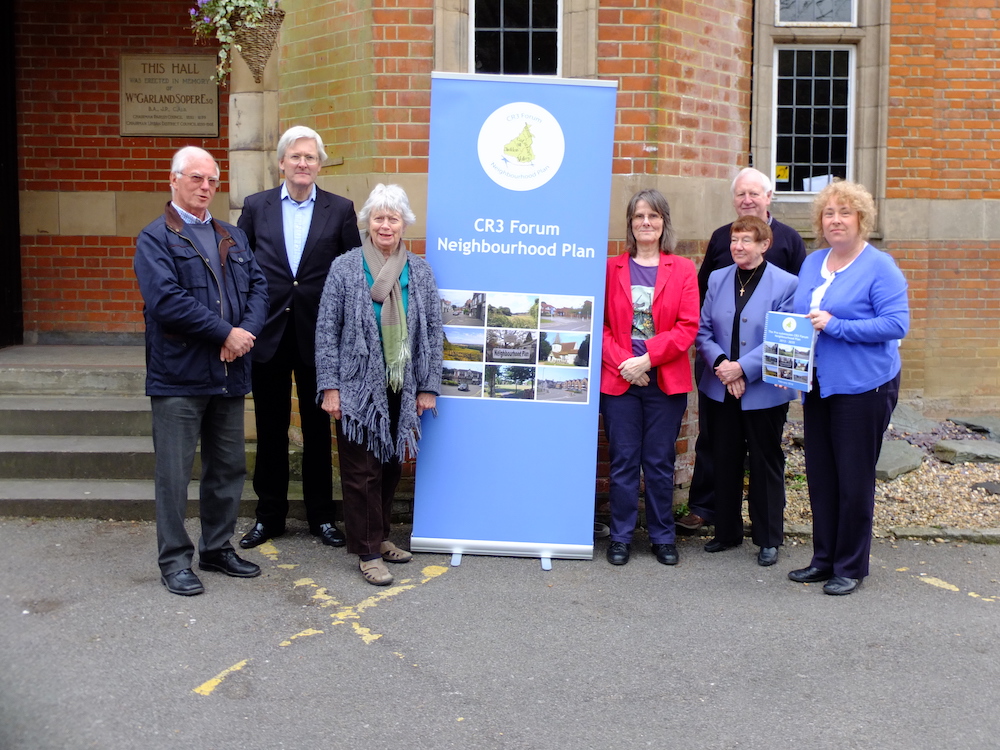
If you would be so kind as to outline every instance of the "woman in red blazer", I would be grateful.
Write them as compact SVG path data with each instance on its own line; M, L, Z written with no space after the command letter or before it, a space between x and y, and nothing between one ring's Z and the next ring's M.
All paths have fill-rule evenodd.
M699 295L694 262L673 254L675 240L667 201L656 189L637 192L627 206L626 252L608 260L601 384L601 411L610 451L611 542L606 557L611 564L626 565L637 520L640 468L645 482L645 510L652 550L659 562L670 566L678 563L673 511L675 444L687 402L687 393L693 389L688 351L694 342L699 322Z

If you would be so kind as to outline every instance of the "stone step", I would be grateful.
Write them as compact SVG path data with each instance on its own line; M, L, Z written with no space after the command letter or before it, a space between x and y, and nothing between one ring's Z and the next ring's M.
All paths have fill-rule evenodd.
M153 480L132 480L0 479L0 516L35 517L65 517L155 521L155 490ZM412 480L403 479L392 509L394 522L412 522ZM300 482L291 482L289 488L289 518L306 521ZM244 518L254 518L257 499L248 478L244 488L239 515ZM198 515L199 483L193 481L188 490L189 503L187 511L190 518ZM340 517L339 487L335 485L335 502ZM245 531L242 524L238 524L237 533Z
M0 396L0 432L7 435L59 435L150 436L152 427L149 399L144 396L43 396L33 395L15 396Z
M0 349L0 395L123 395L140 396L144 394L145 382L145 353L143 347L131 346L17 346Z
M155 475L155 459L152 438L148 436L124 436L0 435L0 479L70 479L151 480ZM248 476L252 476L256 455L256 444L248 443L246 447L248 470ZM192 479L200 477L200 457L196 451Z

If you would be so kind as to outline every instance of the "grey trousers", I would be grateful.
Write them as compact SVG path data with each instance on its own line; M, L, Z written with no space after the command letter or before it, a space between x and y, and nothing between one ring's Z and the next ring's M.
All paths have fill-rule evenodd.
M158 562L162 575L192 567L194 547L184 525L188 491L196 449L200 436L202 466L199 509L202 531L199 547L200 555L230 548L246 474L244 431L244 398L215 396L152 396L151 401L153 420L153 440L156 459L155 486L158 550Z

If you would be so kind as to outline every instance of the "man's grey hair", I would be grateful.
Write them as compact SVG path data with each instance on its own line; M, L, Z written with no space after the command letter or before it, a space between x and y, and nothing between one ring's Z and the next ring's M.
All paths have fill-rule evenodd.
M773 193L773 187L770 178L762 172L752 167L748 167L741 170L734 179L731 186L731 193L735 197L736 189L736 185L739 180L745 177L751 177L757 181L762 187L765 193Z
M327 160L327 156L322 139L317 132L312 129L305 126L294 126L286 130L278 142L276 151L278 160L282 160L288 148L298 140L304 138L312 139L315 143L319 157L321 163Z
M215 164L215 177L220 178L220 171L217 163L212 155L206 150L196 146L186 146L177 151L172 158L171 167L171 174L183 174L188 163L195 158L206 157L211 158Z
M368 231L369 218L372 212L385 211L398 213L403 221L403 228L409 227L416 221L416 217L410 207L408 198L402 187L397 184L386 185L379 182L373 189L358 215L359 223L362 227L364 232Z

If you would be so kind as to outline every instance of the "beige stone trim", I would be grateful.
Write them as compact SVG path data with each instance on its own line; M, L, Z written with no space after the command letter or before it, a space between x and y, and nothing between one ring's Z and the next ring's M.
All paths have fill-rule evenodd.
M135 236L150 222L163 212L163 207L170 198L169 190L158 192L103 192L93 191L79 192L23 191L19 193L20 215L20 231L22 235L87 236ZM214 217L226 219L229 211L229 193L220 192L215 195L209 209Z

